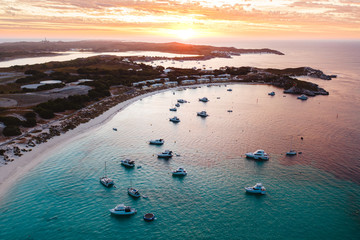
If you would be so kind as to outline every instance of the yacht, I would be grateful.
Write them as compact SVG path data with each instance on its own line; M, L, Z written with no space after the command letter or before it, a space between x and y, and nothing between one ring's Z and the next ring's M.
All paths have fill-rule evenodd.
M187 175L187 173L185 169L181 167L180 167L176 170L172 171L172 175L177 176L183 176Z
M208 102L209 101L207 97L202 97L204 98L199 98L199 101L204 102Z
M309 98L305 95L303 94L300 96L296 98L302 100L306 100Z
M178 103L175 104L176 107L180 107L180 104Z
M169 119L169 121L176 123L180 122L180 119L178 117L174 116L174 117Z
M247 158L251 158L257 160L269 160L269 159L268 155L263 151L265 150L260 150L262 149L258 150L252 153L247 153L245 154Z
M197 112L197 116L205 117L209 116L206 111L200 111L202 112Z
M275 95L275 92L273 91L269 93L268 94L268 95L273 96Z
M177 111L177 108L175 107L173 108L168 109L171 111Z
M126 160L121 160L121 165L122 165L126 167L130 167L131 168L135 166L135 161L128 159L124 159Z
M245 187L246 192L250 193L259 194L266 194L266 190L265 187L262 186L262 183L257 183L255 186L251 187Z
M229 88L228 90L227 88L227 91L231 91L233 90Z
M114 183L112 179L107 177L106 170L106 161L105 164L104 176L100 178L100 183L104 185L106 187L110 187L114 185Z
M159 154L158 153L158 158L170 158L174 155L172 155L172 151L166 150L165 151Z
M141 196L141 195L138 190L135 189L131 187L132 188L128 188L128 194L133 197L138 198Z
M155 140L150 140L149 143L151 145L163 145L164 143L164 139L157 139Z
M110 212L115 215L131 215L136 213L137 211L136 209L129 207L131 206L125 206L124 204L120 204L118 205L114 208L113 209L109 209Z

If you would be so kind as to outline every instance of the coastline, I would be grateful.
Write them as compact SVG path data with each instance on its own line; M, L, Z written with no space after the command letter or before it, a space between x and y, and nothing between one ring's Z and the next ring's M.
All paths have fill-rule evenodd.
M47 141L32 148L32 151L26 153L9 164L0 166L0 200L2 199L11 187L15 184L18 179L22 177L32 169L45 160L49 156L68 143L79 138L86 132L94 129L100 126L104 123L110 120L117 114L138 100L166 91L176 90L178 88L168 88L139 95L119 103L96 117L85 123L81 124L75 128L60 135L52 138Z

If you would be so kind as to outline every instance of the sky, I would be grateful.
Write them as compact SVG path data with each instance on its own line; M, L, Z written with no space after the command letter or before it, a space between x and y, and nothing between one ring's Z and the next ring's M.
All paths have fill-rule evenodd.
M226 38L241 39L360 39L360 0L218 0L173 0L169 1L157 0L0 0L0 39L111 39L142 40L146 39L162 41L171 40L218 39Z

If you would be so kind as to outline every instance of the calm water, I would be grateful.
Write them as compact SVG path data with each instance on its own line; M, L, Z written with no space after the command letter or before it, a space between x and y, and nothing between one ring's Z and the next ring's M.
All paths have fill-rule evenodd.
M0 207L0 239L165 239L181 237L187 239L359 239L360 221L359 173L360 163L359 82L357 78L359 71L355 67L360 62L350 50L348 55L343 53L343 61L338 54L335 59L321 62L322 70L340 75L337 79L330 81L315 80L319 85L330 91L330 96L318 96L303 102L290 95L284 97L281 90L268 85L236 85L205 87L181 91L161 93L136 102L103 125L76 138L59 152L51 156L22 179L17 184L2 201ZM122 202L138 209L137 215L125 218L111 216L107 210ZM268 162L257 162L244 158L244 153L258 149L263 148L271 157ZM245 194L243 187L253 185L261 181L269 191L264 197ZM116 181L117 188L105 189L97 180L103 173L105 160L108 167L108 175ZM168 161L157 159L155 154L169 148L180 155ZM126 190L130 186L135 187L149 197L135 200L128 196ZM120 159L130 158L143 168L128 170L120 166ZM180 166L184 167L189 173L185 178L173 178L169 172ZM183 98L191 102L181 106L176 113L168 111L178 98ZM157 217L156 221L149 223L142 221L142 215L152 211ZM149 146L146 141L156 138L165 138L164 146ZM303 154L293 157L284 156L291 146ZM327 59L328 48L320 48L315 56ZM206 110L210 116L206 120L196 116L196 112ZM312 51L304 47L304 62L297 60L302 67ZM180 124L173 124L167 119L175 115L181 119ZM198 101L203 95L211 99L207 104ZM266 94L274 90L277 96L271 97ZM266 60L258 65L267 65ZM231 87L233 92L225 91Z

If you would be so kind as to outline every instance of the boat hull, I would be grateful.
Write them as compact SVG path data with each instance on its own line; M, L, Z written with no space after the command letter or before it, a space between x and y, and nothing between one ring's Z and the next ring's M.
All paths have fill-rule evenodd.
M266 191L260 190L254 190L254 189L250 187L251 188L245 188L246 192L249 193L254 194L258 194L262 195L266 194Z
M265 161L269 160L269 157L265 157L255 156L252 154L247 154L249 153L245 154L246 156L246 158L257 160L261 160Z
M121 211L117 211L114 209L109 209L110 213L114 215L121 216L133 215L134 214L138 211L134 210L133 210L129 212Z

